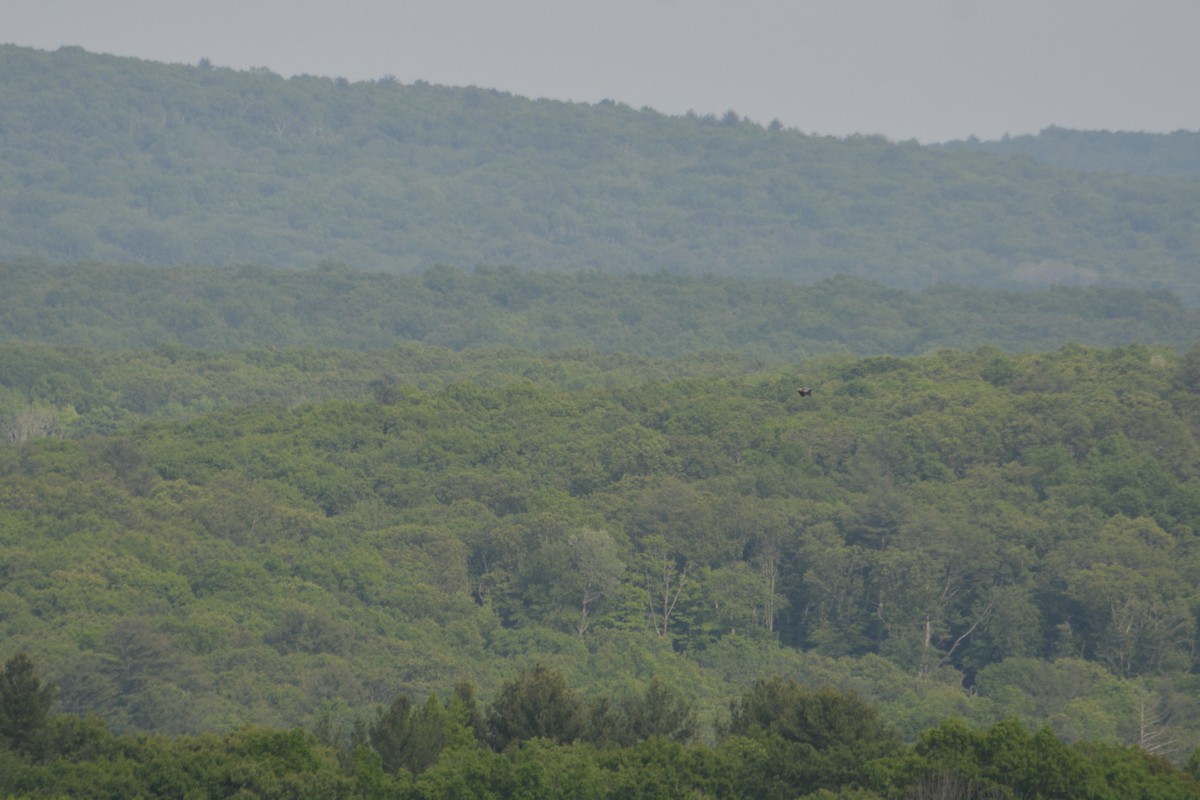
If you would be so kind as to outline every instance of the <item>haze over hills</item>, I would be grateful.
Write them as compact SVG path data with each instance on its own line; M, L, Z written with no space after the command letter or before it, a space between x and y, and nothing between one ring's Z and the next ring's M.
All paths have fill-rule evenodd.
M614 103L587 105L528 100L493 91L380 81L360 83L220 69L158 64L65 48L52 53L5 45L0 50L0 164L0 258L39 256L51 261L311 267L327 260L366 270L413 274L440 263L463 267L510 264L529 271L660 272L782 278L802 283L844 273L911 290L943 281L991 287L1092 284L1174 291L1189 304L1200 302L1200 196L1186 166L1162 178L1075 172L1030 161L860 137L836 139L759 126L736 117L671 117Z

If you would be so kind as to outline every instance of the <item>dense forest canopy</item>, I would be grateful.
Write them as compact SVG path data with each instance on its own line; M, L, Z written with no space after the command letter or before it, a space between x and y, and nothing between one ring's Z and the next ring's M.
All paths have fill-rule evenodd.
M672 117L607 102L593 105L528 100L492 91L381 81L353 83L308 76L284 79L269 72L158 64L64 49L52 53L5 45L0 48L0 219L0 259L39 255L54 263L241 264L311 268L326 259L369 270L413 274L440 262L466 268L512 264L535 271L657 272L775 277L803 283L842 273L914 290L942 282L989 286L1095 284L1175 291L1188 303L1200 302L1200 194L1186 168L1162 178L1074 172L1022 159L923 147L870 137L829 138L753 124L738 117Z
M4 653L26 648L52 672L64 710L97 713L119 730L220 731L240 722L310 724L324 711L347 720L402 691L421 698L467 679L490 698L515 664L536 658L593 692L635 692L653 677L685 690L710 726L725 699L759 675L777 673L863 692L906 739L949 715L986 725L1012 714L1072 739L1144 742L1146 713L1183 755L1200 740L1195 679L1200 461L1199 354L1151 348L1090 349L1073 346L1043 354L943 351L916 358L825 356L797 370L693 362L690 372L655 377L654 364L639 359L432 352L419 347L340 358L304 350L215 354L177 349L106 355L23 344L1 349L5 445L0 451Z

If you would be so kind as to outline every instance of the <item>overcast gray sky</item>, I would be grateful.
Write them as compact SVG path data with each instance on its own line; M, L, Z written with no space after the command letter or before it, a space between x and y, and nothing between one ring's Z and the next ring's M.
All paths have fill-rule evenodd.
M52 50L64 45L164 62L193 63L205 57L218 67L265 67L284 76L304 73L357 80L393 75L401 80L495 88L525 96L592 102L607 98L672 114L736 112L764 124L774 119L806 132L824 134L879 133L895 140L941 141L975 135L985 139L1035 132L1049 125L1085 129L1166 131L1200 129L1200 0L505 0L0 0L0 42Z

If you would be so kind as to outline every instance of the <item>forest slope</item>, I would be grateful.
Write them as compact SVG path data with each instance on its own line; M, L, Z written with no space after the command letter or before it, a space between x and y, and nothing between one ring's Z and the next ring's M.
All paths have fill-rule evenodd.
M133 425L151 411L116 407L136 395L94 391L90 407L56 409L52 395L72 388L66 368L80 353L10 347L8 400L28 403L13 420L54 420L56 426L21 428L0 451L0 659L24 647L53 672L66 710L96 711L117 729L211 730L248 721L280 725L362 713L404 691L420 698L467 678L489 696L518 666L538 659L594 692L639 691L652 676L686 690L708 718L756 676L775 673L862 691L907 738L951 715L988 725L1009 714L1050 725L1063 737L1137 743L1149 718L1184 751L1200 741L1196 680L1200 505L1200 355L1136 347L1098 351L1075 346L1037 355L944 351L914 358L826 356L797 371L696 372L689 377L646 380L621 364L509 356L473 381L396 379L430 367L420 348L370 355L383 377L367 383L346 372L341 400L222 405L220 387L249 383L304 392L311 351L208 355L167 350L142 356L211 391L211 413ZM77 378L112 387L122 360Z
M1187 303L1200 303L1200 197L1193 180L1076 173L1036 163L861 137L838 140L753 124L737 116L675 118L607 102L592 106L522 99L493 91L380 81L361 83L146 62L64 49L51 53L4 45L0 55L0 259L39 255L51 261L311 267L327 259L370 270L412 274L439 263L465 267L512 264L535 271L657 272L782 277L799 283L845 273L915 290L940 282L993 286L1086 283L1176 291Z
M1013 352L1053 349L1069 342L1108 346L1155 342L1183 350L1200 337L1200 314L1166 293L1095 287L1054 287L1044 290L1005 291L942 285L915 293L841 276L803 287L783 280L651 275L608 275L595 271L570 275L481 268L470 273L440 265L417 277L361 273L330 265L306 272L265 268L151 267L98 265L58 266L31 260L0 265L0 338L108 349L182 346L207 349L305 346L365 350L417 343L461 350L474 347L510 347L543 353L576 349L675 358L707 352L738 353L749 359L776 363L822 352L911 355L942 347L973 349L986 345Z

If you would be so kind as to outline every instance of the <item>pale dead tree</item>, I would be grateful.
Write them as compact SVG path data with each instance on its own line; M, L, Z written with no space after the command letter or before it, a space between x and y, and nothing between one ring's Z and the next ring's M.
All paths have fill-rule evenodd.
M1140 749L1154 756L1167 757L1174 753L1177 748L1175 741L1165 737L1164 723L1165 717L1161 710L1161 705L1158 698L1151 695L1147 689L1139 693L1138 712L1138 745Z
M33 439L52 436L62 437L62 429L55 410L31 404L16 413L2 425L3 441L8 444L19 444Z
M616 545L610 536L602 531L589 528L579 528L566 537L572 565L577 574L577 587L579 594L580 615L575 629L580 636L585 634L591 624L590 615L594 606L615 588L625 567L619 557Z
M755 560L758 571L765 583L764 613L764 625L770 632L775 630L775 618L778 612L778 597L776 593L781 573L782 554L776 537L766 537Z

